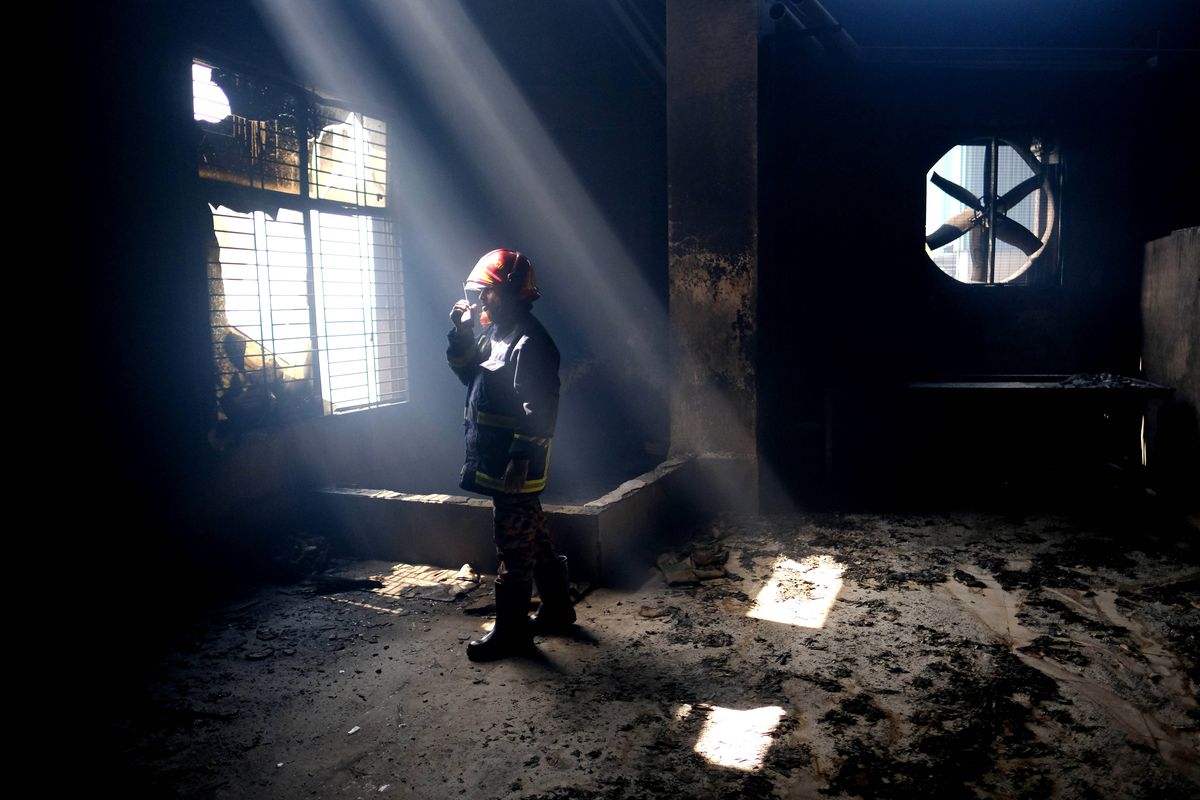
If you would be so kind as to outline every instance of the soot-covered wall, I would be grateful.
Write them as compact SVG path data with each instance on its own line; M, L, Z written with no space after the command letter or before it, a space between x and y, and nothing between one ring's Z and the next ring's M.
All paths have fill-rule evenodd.
M1195 221L1196 205L1180 184L1180 174L1196 175L1196 129L1182 109L1195 87L1194 61L1171 69L962 68L947 64L906 65L807 58L800 39L770 30L762 46L764 189L760 324L760 447L768 465L803 498L829 499L831 475L858 498L904 499L953 470L937 453L952 442L960 453L978 453L971 470L992 459L997 431L1009 423L1002 410L965 409L954 419L911 416L894 388L912 380L958 375L1111 372L1138 375L1140 338L1138 306L1141 250L1146 241ZM1041 287L992 287L963 285L942 274L924 255L926 171L954 144L981 135L1036 135L1058 141L1063 161L1061 276ZM1024 469L1043 453L1032 427L1015 427L1031 438L1010 440L1015 456L1003 468ZM985 470L972 480L1008 480ZM928 426L923 435L912 436L916 425Z

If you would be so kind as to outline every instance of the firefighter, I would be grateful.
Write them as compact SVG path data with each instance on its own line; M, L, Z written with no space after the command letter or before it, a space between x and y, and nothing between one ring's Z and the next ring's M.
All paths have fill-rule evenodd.
M494 498L494 539L500 561L495 585L496 621L492 632L466 646L472 661L489 661L531 651L533 634L568 632L577 617L570 601L566 559L556 554L539 497L546 484L559 395L559 352L549 334L531 313L532 303L540 297L532 264L526 256L513 250L496 249L480 258L464 284L464 298L452 307L447 358L450 367L467 388L465 415L466 458L461 474L461 487ZM534 581L542 602L532 621L527 615ZM476 335L473 321L477 315L483 329Z

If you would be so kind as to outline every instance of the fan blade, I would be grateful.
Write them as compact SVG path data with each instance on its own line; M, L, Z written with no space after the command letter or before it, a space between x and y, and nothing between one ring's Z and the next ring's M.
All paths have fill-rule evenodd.
M1020 249L1027 256L1031 256L1039 250L1043 245L1042 241L1024 226L1006 217L997 215L995 219L996 227L995 231L997 238Z
M996 206L997 213L1004 213L1019 203L1027 196L1042 185L1044 178L1040 175L1034 175L1020 183L1000 197L997 201Z
M970 208L980 212L983 207L981 201L968 190L942 177L938 173L934 172L930 177L930 181L944 192Z
M926 238L926 244L931 250L935 250L957 239L965 233L978 225L982 218L974 211L968 209L952 217Z

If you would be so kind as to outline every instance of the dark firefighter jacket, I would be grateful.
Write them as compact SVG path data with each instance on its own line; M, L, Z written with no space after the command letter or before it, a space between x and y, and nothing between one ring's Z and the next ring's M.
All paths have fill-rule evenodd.
M462 489L487 495L504 494L504 475L510 459L528 459L529 465L527 479L519 490L521 494L537 493L545 489L559 395L559 351L542 325L531 314L524 314L505 335L500 334L494 325L489 326L476 338L450 330L447 357L449 366L468 388L465 412L466 456L461 482Z

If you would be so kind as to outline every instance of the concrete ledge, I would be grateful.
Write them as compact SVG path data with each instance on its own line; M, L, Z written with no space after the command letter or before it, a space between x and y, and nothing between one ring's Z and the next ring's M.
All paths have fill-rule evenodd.
M603 584L613 586L637 586L644 578L646 569L655 563L655 558L663 549L690 537L696 528L722 510L743 510L738 502L755 497L755 486L750 476L756 474L754 465L731 456L714 455L701 457L684 456L665 461L653 470L623 484L614 491L583 506L598 515L599 579Z
M727 456L684 457L665 461L653 470L624 483L611 492L582 506L552 505L544 506L559 552L570 558L573 576L607 585L634 585L643 580L659 551L691 534L695 528L720 510L739 510L754 497L754 464ZM469 563L484 573L496 568L496 556L493 544L491 500L440 494L410 494L388 490L332 487L318 490L317 503L328 530L335 536L338 552L355 557L393 560L453 568Z

